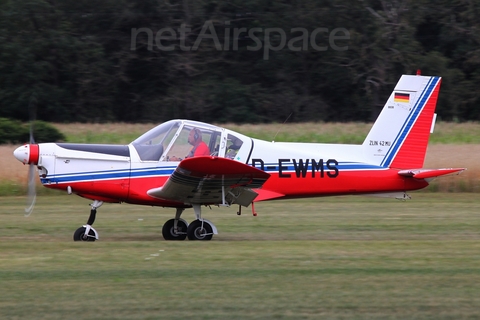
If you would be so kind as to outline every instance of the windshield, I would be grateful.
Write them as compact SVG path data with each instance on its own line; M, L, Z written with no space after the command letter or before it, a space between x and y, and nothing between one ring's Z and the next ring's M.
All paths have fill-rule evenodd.
M166 147L169 143L171 139L180 126L181 122L173 120L164 123L150 130L132 142L133 145L137 151L141 160L144 161L158 161L162 155Z
M218 156L221 136L221 131L217 131L209 128L197 126L199 124L192 122L186 122L181 131L177 131L178 135L174 139L171 146L164 156L164 160L169 161L180 161L187 157L204 156L212 155L214 156Z

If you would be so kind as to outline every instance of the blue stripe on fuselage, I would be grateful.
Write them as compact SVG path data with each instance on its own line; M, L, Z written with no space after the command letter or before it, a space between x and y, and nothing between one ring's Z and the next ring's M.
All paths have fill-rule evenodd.
M74 183L72 182L90 181L111 180L133 178L142 178L160 176L170 176L177 167L167 167L165 168L148 168L128 170L121 170L101 171L97 172L93 171L54 175L49 176L40 179L43 184ZM385 168L365 163L347 162L340 162L335 166L339 171L372 170L376 170L385 169ZM279 163L266 163L263 170L268 173L279 172ZM300 168L298 163L296 168L292 162L287 163L282 163L283 172L294 172ZM312 171L313 168L310 162L303 170ZM325 163L323 167L325 172L331 170Z
M154 176L163 176L172 174L176 167L168 167L166 168L147 168L128 170L121 170L82 172L63 174L47 176L46 178L40 178L42 184L63 183L86 181L109 180L117 179L138 178Z

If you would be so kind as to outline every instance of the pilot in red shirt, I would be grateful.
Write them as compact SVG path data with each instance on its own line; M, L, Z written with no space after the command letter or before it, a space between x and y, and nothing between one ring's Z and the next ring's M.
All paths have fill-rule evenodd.
M209 148L206 143L202 140L202 136L200 130L196 128L193 128L190 132L188 138L188 143L192 145L194 145L193 146L186 158L193 157L202 156L206 156L210 155L210 151Z
M188 158L200 156L206 156L210 155L210 151L208 146L207 145L202 139L202 135L200 130L196 128L193 128L189 133L188 139L188 143L193 146L188 154L185 158ZM184 159L180 158L179 158L175 156L172 156L167 160L172 161L180 161Z

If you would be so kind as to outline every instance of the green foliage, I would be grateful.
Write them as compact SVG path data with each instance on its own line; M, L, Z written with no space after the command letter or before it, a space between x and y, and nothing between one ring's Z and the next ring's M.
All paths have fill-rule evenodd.
M60 122L110 122L158 122L173 118L187 118L212 122L282 122L289 116L291 122L318 121L371 121L376 117L400 75L421 69L423 74L440 75L443 79L438 108L439 118L446 121L465 121L480 120L480 42L478 14L480 1L454 2L426 0L386 3L370 0L358 1L344 5L336 1L269 1L237 0L222 2L212 0L192 1L169 1L109 0L98 3L84 0L55 2L40 0L31 1L0 1L0 116L27 121L29 100L35 94L39 119ZM348 30L349 39L339 40L337 45L348 50L335 50L329 41L329 32L337 28ZM207 22L211 24L219 42L220 48L209 36L197 41ZM286 35L284 49L264 51L268 41L274 47L281 45L283 39L278 32L267 32L268 28L280 28ZM295 41L295 51L286 44L302 35L300 28L308 31L306 51L301 40ZM158 30L174 30L176 36L168 40L157 38ZM313 50L312 41L321 46L328 45L326 50ZM256 41L247 31L259 28ZM316 27L329 30L311 37ZM179 30L182 26L188 29L182 37ZM159 44L174 50L160 50ZM143 27L146 32L134 33ZM210 29L202 35L212 35ZM248 30L239 35L237 30ZM259 44L259 50L251 50Z
M53 126L46 122L42 121L35 121L34 126L34 134L35 142L38 143L50 142L63 141L65 140L65 136L57 129Z
M17 143L21 143L29 140L24 140L25 136L24 126L18 121L4 118L0 118L0 144Z
M4 118L0 118L0 144L8 144L6 143L15 144L29 142L30 138L30 124L23 124L16 120L12 120ZM65 140L65 136L57 129L53 126L43 121L35 121L33 124L33 128L34 138L36 143L61 141Z

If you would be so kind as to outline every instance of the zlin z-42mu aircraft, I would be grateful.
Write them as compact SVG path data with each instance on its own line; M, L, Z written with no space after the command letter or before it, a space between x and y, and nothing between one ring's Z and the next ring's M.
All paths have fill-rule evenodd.
M202 217L200 207L212 205L225 206L237 205L247 207L252 204L252 212L256 215L253 203L266 200L342 195L374 195L405 199L407 191L425 188L435 177L465 170L462 168L422 169L429 137L435 122L435 109L441 81L441 77L402 75L362 145L272 142L255 139L221 127L188 120L173 120L163 123L147 132L128 145L75 144L71 143L31 143L14 150L14 156L23 163L36 167L43 186L76 194L92 200L90 215L87 223L74 232L74 241L95 241L99 233L92 227L98 208L104 203L126 203L176 208L175 216L163 225L162 233L165 240L210 240L218 231L212 222ZM185 209L193 207L195 219L190 223L180 217Z

